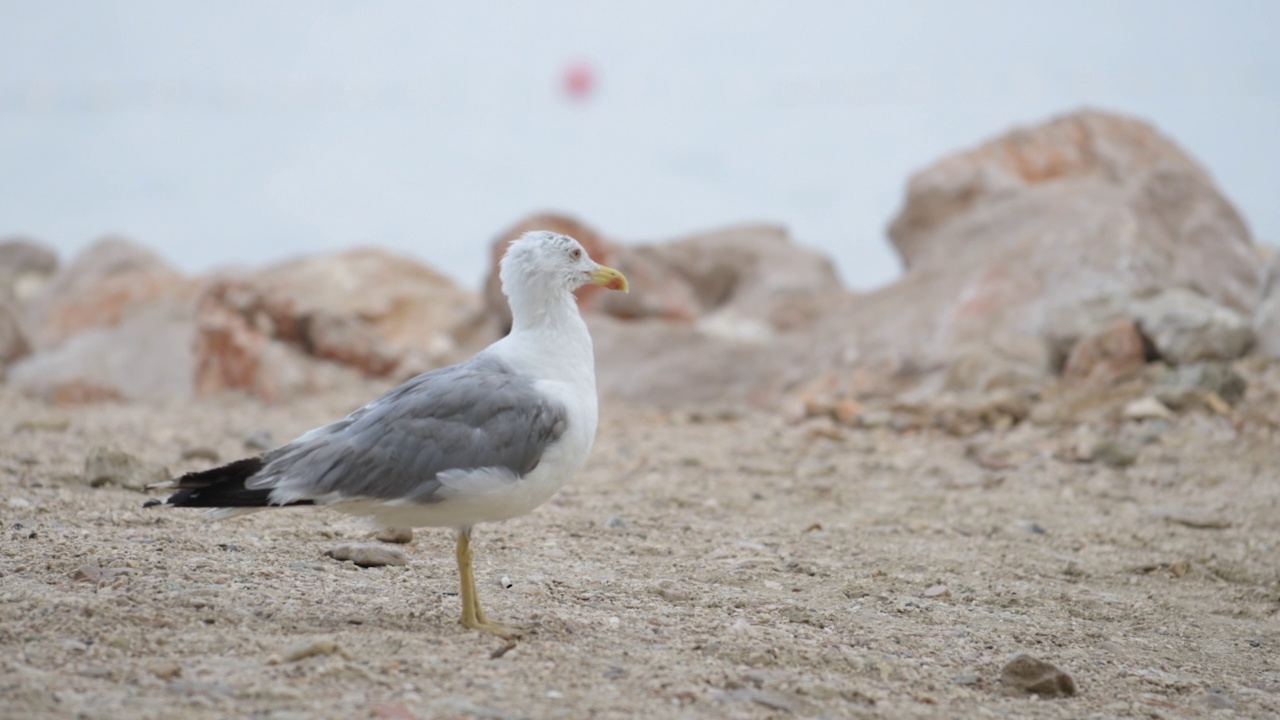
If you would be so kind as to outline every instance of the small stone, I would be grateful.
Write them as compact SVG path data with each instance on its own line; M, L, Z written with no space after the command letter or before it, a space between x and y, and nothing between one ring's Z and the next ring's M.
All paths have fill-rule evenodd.
M1170 570L1175 577L1184 577L1189 572L1190 566L1188 561L1184 560L1179 560L1170 565Z
M1147 396L1128 403L1123 410L1123 416L1128 419L1137 420L1157 419L1162 420L1170 420L1174 417L1172 411L1155 397Z
M186 460L203 460L214 463L220 461L220 455L217 450L206 446L197 446L184 449L181 453L181 459Z
M658 596L669 602L675 603L688 601L692 598L692 594L677 584L670 581L663 581L655 591Z
M1033 694L1047 698L1075 696L1077 689L1074 679L1067 673L1048 662L1020 653L1012 658L1001 670L1001 683L1007 692L1013 694Z
M789 713L796 713L800 708L795 701L780 695L754 690L747 693L751 701L770 710Z
M340 655L345 658L350 659L350 655L332 639L320 639L296 645L284 653L283 662L294 662L314 656Z
M138 490L143 490L150 484L166 480L171 476L166 468L151 465L137 457L112 447L100 446L92 451L86 459L83 479L85 483L93 487L100 487L107 484Z
M1063 370L1063 382L1069 385L1102 388L1138 374L1146 362L1143 338L1134 320L1123 318L1115 321L1108 327L1094 334L1083 337L1074 344L1066 359Z
M954 676L953 675L952 681L959 685L974 685L980 683L980 678L978 675L970 673L966 673Z
M13 432L62 432L68 430L71 424L70 419L64 416L50 416L44 417L29 418L18 422L13 428Z
M408 559L403 551L382 545L362 543L349 543L335 546L326 552L325 555L339 561L350 561L361 567L403 566L408 564Z
M833 412L834 418L839 422L846 425L856 425L858 418L865 408L861 404L854 400L850 399L845 399L836 403Z
M1120 440L1102 440L1091 450L1090 460L1103 463L1114 468L1123 468L1132 465L1138 458L1139 452L1137 448L1131 444Z
M1164 516L1167 521L1193 529L1220 530L1232 527L1232 522L1228 519L1212 513L1206 510L1195 508L1184 508L1168 512Z
M1248 382L1228 364L1219 362L1201 362L1169 369L1158 377L1153 387L1153 396L1172 409L1195 408L1209 404L1205 397L1212 394L1230 406L1236 405L1244 398Z
M370 714L379 720L416 720L416 716L402 704L387 702L380 702L370 706Z
M407 544L413 541L413 530L409 528L385 527L378 531L376 535L377 540L385 543L398 544Z
M164 680L170 680L181 674L181 666L175 662L169 661L160 661L153 664L148 668L150 672L158 678Z
M857 416L858 426L866 428L881 428L891 426L894 422L894 413L889 410L879 409L865 410Z
M263 427L250 432L244 437L243 442L244 447L249 450L265 451L274 448L274 442L272 433Z
M1213 687L1205 694L1204 701L1207 706L1214 709L1235 709L1235 704L1234 698L1223 688L1219 687Z
M625 519L617 515L609 515L604 521L605 528L622 529L627 527L627 523Z
M87 563L78 567L72 574L73 581L82 581L97 582L102 576L102 569L95 563Z
M928 598L943 598L951 596L951 591L946 585L938 584L939 585L934 585L926 589L923 594L923 597Z

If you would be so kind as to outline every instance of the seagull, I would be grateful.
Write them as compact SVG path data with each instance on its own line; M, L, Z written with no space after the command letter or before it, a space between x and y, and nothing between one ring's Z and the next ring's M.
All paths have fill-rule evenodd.
M309 431L290 442L266 453L152 485L178 490L165 500L152 499L145 506L210 507L209 517L219 519L276 507L326 506L349 514L370 517L383 528L450 527L455 529L463 627L507 638L522 636L527 627L491 621L481 607L473 571L472 528L479 523L501 521L529 513L554 495L586 463L599 423L592 341L573 292L586 284L627 292L629 284L623 273L595 262L575 238L547 231L531 231L512 242L500 262L500 280L514 317L511 332L465 362L416 376L341 419Z

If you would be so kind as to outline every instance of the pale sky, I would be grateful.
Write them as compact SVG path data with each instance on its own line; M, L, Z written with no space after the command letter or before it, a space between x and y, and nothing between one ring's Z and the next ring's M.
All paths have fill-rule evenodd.
M404 251L475 287L484 271L486 244L495 234L531 211L565 210L619 240L658 240L751 220L782 222L800 242L832 254L847 284L870 289L900 272L883 230L899 207L910 172L1007 130L1086 106L1132 114L1151 122L1205 164L1263 242L1280 242L1280 3L1259 1L895 2L801 1L491 2L93 2L0 0L0 235L27 234L70 253L108 232L132 237L192 272L372 243ZM599 84L592 97L574 103L561 90L564 69L578 60L591 64Z

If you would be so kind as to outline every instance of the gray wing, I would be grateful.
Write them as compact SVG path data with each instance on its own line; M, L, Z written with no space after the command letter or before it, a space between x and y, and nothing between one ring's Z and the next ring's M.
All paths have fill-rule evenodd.
M564 408L536 392L531 379L517 375L493 358L478 356L466 362L419 375L335 423L319 428L264 456L265 467L246 484L255 488L274 488L273 502L330 496L435 502L445 499L439 474L449 471L494 468L509 472L514 480L536 468L546 448L563 434L567 420Z

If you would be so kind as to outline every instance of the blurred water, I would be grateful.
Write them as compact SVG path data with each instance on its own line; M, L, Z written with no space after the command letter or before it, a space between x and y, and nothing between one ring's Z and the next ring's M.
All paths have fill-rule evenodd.
M838 0L609 3L495 1L464 7L438 2L41 2L3 1L0 16L0 234L27 233L70 252L108 231L133 236L192 272L371 242L403 250L475 287L484 270L484 245L494 234L530 211L565 210L620 239L660 239L731 223L765 219L786 224L800 241L833 254L847 283L861 289L887 282L899 269L882 229L899 206L908 174L942 155L1004 131L1088 104L1148 118L1205 163L1263 241L1280 240L1280 53L1274 41L1280 4L1264 2L915 2L855 4ZM560 85L565 68L582 60L595 69L598 85L591 97L574 101Z

